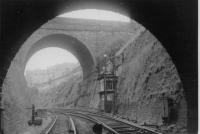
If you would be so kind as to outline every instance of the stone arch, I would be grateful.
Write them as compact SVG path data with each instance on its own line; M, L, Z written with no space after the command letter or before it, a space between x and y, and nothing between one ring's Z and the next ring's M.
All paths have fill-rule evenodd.
M28 59L36 52L41 49L48 47L59 47L67 50L71 52L79 61L82 68L83 74L83 79L87 78L92 72L93 69L95 65L95 63L94 59L92 55L86 46L81 42L75 38L68 35L62 34L52 34L46 36L41 39L40 39L29 48L29 50L25 58L25 63L27 63Z
M28 60L34 53L43 48L48 47L59 47L67 50L71 52L79 61L82 68L83 76L83 80L89 78L90 74L95 66L95 60L91 52L85 44L80 41L76 38L69 35L57 32L55 33L50 33L46 32L42 33L40 30L36 30L21 46L21 47L11 62L10 67L9 65L8 71L4 80L2 89L3 93L3 101L5 109L5 116L9 116L7 114L12 112L12 117L11 117L10 121L5 120L3 122L5 133L16 132L20 131L26 127L26 122L30 119L31 115L31 111L24 109L30 106L35 103L35 98L34 94L38 91L34 90L29 90L31 89L27 87L27 83L24 74L25 67ZM12 127L16 127L14 130L7 129L7 126L11 124L8 123L11 121L14 122L20 120L22 123L17 125L17 128L15 124L11 125ZM13 112L13 109L21 112Z

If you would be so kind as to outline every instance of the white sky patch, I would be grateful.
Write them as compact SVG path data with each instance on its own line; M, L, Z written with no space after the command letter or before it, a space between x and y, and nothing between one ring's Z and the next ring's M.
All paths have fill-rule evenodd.
M31 70L42 69L46 69L51 66L58 64L65 63L63 62L72 63L78 64L79 63L76 57L69 52L64 49L59 48L55 47L49 47L47 48L42 49L34 54L28 61L26 65L25 72L26 74L26 70Z
M129 22L132 20L129 17L122 15L121 14L110 11L103 10L91 9L85 9L83 10L78 10L62 14L57 17L60 17L71 18L88 19L101 20L112 21Z

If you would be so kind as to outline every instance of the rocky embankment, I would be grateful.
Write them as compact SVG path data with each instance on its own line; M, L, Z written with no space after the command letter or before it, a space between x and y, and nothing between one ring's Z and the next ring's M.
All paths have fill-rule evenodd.
M115 61L117 67L118 83L117 90L118 94L117 99L117 114L134 121L142 125L149 125L160 126L164 124L163 117L167 117L167 121L166 125L172 125L176 126L181 129L186 127L187 115L187 111L186 100L185 100L183 87L177 71L170 57L160 43L150 32L144 30L139 37L128 44L125 48L121 49L114 49L116 58ZM100 100L97 92L100 91L100 83L96 79L98 74L94 73L89 79L82 81L80 75L75 76L71 77L68 81L62 84L50 93L48 93L49 99L46 100L46 102L55 104L58 106L86 106L95 108L99 108L99 104ZM43 103L47 106L48 104ZM112 51L113 54L113 48Z
M180 128L185 128L187 120L187 108L184 93L183 87L177 71L171 59L166 50L162 47L160 42L153 37L148 31L144 31L139 37L128 45L124 50L117 54L119 58L118 65L118 71L119 78L118 83L118 87L117 108L118 114L127 116L129 119L134 120L140 124L153 125L163 125L163 117L167 117L167 124L174 124Z
M181 128L182 127L186 127L187 116L187 111L186 100L185 100L183 87L177 71L170 57L160 43L150 32L144 30L139 37L128 44L125 48L121 49L115 49L116 63L117 68L118 82L117 90L118 94L117 99L117 108L116 110L119 115L122 115L142 125L155 125L160 126L164 124L163 117L168 117L167 121L168 125L174 124ZM99 104L100 100L97 92L100 90L100 83L96 79L98 75L95 74L87 80L82 81L80 75L71 77L68 81L62 84L50 93L48 93L49 98L46 102L52 102L60 106L86 106L95 108L99 108ZM113 48L112 51L113 54Z

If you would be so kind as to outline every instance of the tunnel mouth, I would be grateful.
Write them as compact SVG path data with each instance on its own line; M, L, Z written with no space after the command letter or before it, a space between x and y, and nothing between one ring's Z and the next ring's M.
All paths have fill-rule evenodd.
M77 75L82 78L82 69L78 60L71 52L61 48L57 47L47 47L39 50L34 53L28 60L26 64L26 66L24 70L24 76L26 80L27 84L27 87L32 88L36 88L41 91L45 89L44 86L54 84L59 85L63 82L67 81L70 77L74 77L74 75Z
M24 58L24 63L26 64L30 57L36 52L42 49L50 47L57 47L68 51L75 56L78 60L82 69L83 79L83 80L88 78L94 69L95 63L94 57L93 56L90 51L86 46L85 44L84 44L76 38L69 35L63 34L57 33L59 34L53 34L45 36L42 38L36 41L29 49L29 50ZM25 67L24 65L24 69L26 69Z

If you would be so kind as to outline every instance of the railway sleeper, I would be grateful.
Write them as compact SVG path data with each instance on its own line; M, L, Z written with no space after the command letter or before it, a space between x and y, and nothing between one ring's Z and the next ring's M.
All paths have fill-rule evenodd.
M129 126L110 126L114 129L122 129L131 128Z
M136 132L122 132L124 133L119 133L122 134L139 134Z
M119 130L115 130L120 133L127 132L137 132L139 130L129 129L123 129Z
M106 123L110 126L114 126L112 127L117 126L127 126L127 125L115 122L111 123Z

